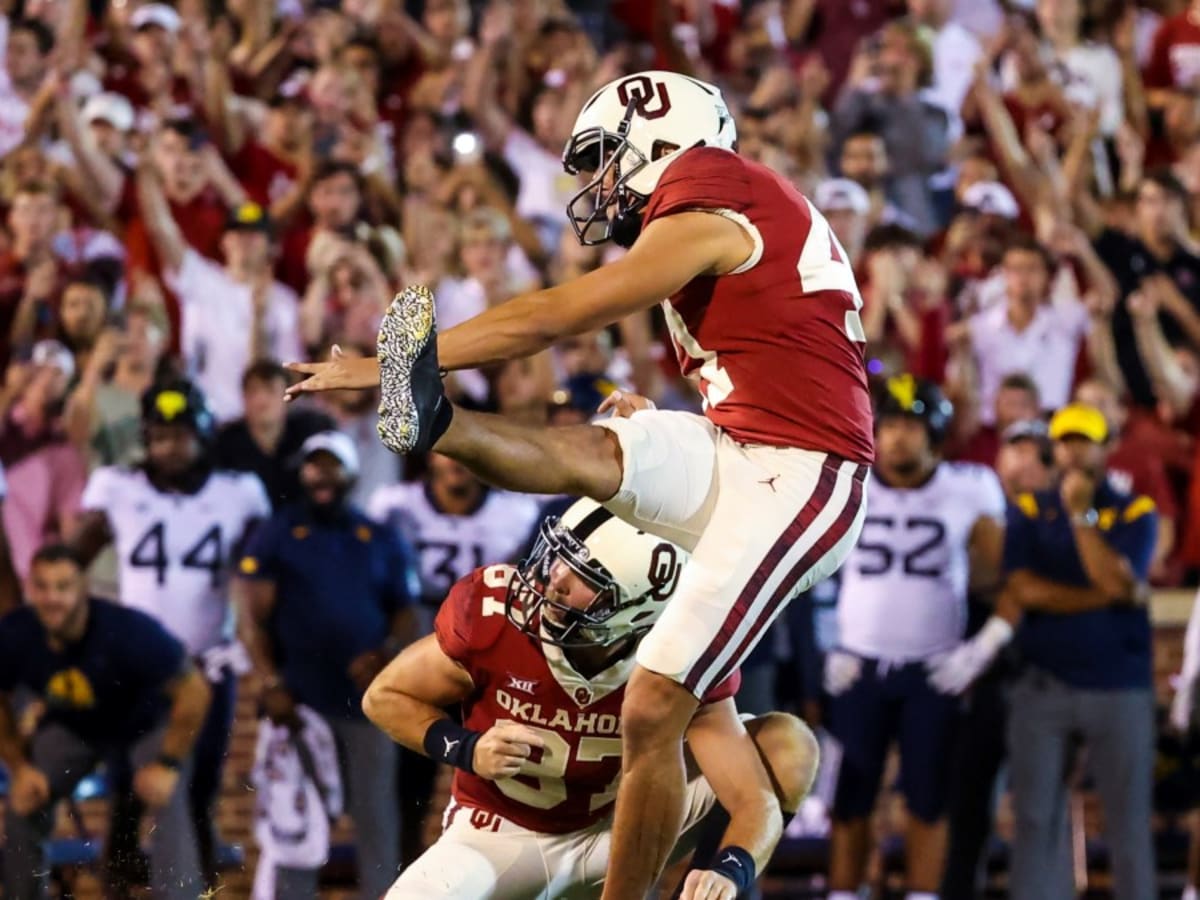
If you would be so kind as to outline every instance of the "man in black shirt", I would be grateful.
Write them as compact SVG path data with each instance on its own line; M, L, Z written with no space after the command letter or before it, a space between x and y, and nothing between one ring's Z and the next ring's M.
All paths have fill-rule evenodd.
M1168 171L1148 174L1138 186L1133 236L1110 228L1099 229L1098 218L1092 225L1096 250L1118 281L1121 297L1113 311L1112 326L1119 365L1134 405L1154 408L1156 400L1147 371L1138 349L1127 301L1130 294L1145 288L1152 289L1161 300L1159 321L1170 345L1189 344L1200 351L1200 261L1179 238L1187 232L1186 211L1189 196L1182 184Z
M222 468L256 473L263 483L274 510L305 497L298 481L297 468L292 464L304 441L313 434L336 429L336 425L328 415L310 408L288 406L282 397L289 380L286 371L275 361L261 360L252 364L242 376L245 417L226 424L218 434L215 446L216 465Z
M29 582L29 604L0 619L0 758L11 773L12 782L6 816L4 895L25 900L45 896L47 868L42 861L43 843L52 826L55 801L69 794L99 761L118 753L127 754L135 771L133 789L156 814L151 861L153 894L169 900L195 900L203 888L187 792L189 756L211 700L205 679L192 668L182 645L145 613L89 597L83 565L68 547L51 544L34 555ZM17 732L9 693L20 687L36 693L45 710L28 745Z

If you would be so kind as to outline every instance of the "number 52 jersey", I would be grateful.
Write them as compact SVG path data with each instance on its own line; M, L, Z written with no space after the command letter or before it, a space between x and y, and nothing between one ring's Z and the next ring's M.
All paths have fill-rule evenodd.
M196 656L225 641L228 606L227 584L234 550L251 524L270 515L270 504L260 480L251 473L214 471L194 494L158 491L143 469L108 466L93 471L83 495L82 508L106 513L119 559L120 603L144 611L160 622Z
M969 542L974 525L982 516L1004 521L1006 502L999 480L989 467L962 463L940 463L925 485L903 490L887 485L873 471L867 513L861 537L842 568L837 614L840 647L862 656L900 662L921 660L953 648L964 636L967 612L966 605L970 571Z

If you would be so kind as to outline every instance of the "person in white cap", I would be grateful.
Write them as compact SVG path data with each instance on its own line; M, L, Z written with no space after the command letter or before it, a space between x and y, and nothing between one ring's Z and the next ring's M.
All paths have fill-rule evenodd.
M869 225L869 215L871 208L871 200L866 190L856 182L848 178L837 178L823 181L817 187L814 197L815 204L824 216L849 255L849 261L852 267L857 265L862 255L864 241Z
M999 181L981 181L973 184L966 188L962 195L961 203L963 207L981 214L994 216L1010 221L1016 221L1020 216L1020 206L1011 191Z
M80 197L95 213L110 215L115 212L125 186L126 172L125 154L128 146L128 136L135 126L135 111L129 100L120 93L106 91L91 95L81 108L63 89L55 104L57 126L83 179L88 185L87 193Z
M353 440L338 431L311 434L297 455L304 498L276 512L254 535L239 563L240 632L264 688L264 711L276 723L295 720L297 705L307 706L328 721L342 749L349 814L356 825L359 896L366 900L380 897L394 878L399 860L400 823L395 745L364 718L361 705L364 691L378 672L415 636L411 608L417 588L409 551L395 530L372 522L346 499L360 468ZM276 894L281 897L315 896L313 881Z
M8 477L8 502L3 505L3 525L12 549L13 564L22 580L28 573L30 561L41 544L57 539L74 525L87 473L82 454L66 440L59 411L76 368L71 352L57 340L39 341L25 360L9 367L9 383L5 385L2 420L0 424L0 460Z

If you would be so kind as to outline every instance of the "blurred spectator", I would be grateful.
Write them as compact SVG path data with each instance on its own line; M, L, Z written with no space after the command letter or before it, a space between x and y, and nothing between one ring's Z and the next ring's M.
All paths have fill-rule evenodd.
M1001 435L1002 439L995 460L995 469L1010 502L1014 502L1018 495L1038 492L1049 488L1053 462L1051 446L1046 423L1039 419L1018 420L1005 428Z
M1145 584L1155 544L1156 518L1153 501L1116 490L1105 476L1107 425L1101 412L1078 404L1061 409L1049 423L1059 477L1054 489L1019 496L1009 515L1005 550L1006 592L1025 611L1016 637L1025 668L1013 689L1008 738L1016 828L1012 856L1010 894L1016 899L1069 896L1073 888L1064 763L1079 737L1086 741L1090 772L1095 779L1104 813L1104 833L1111 857L1115 898L1154 897L1154 853L1151 837L1151 781L1154 762L1154 698L1152 689L1150 620L1145 604Z
M939 382L943 380L948 353L944 339L951 309L945 301L946 275L938 262L924 257L921 243L915 234L897 225L885 225L873 229L866 237L864 248L866 254L859 278L863 301L862 319L874 374L906 372Z
M1151 570L1156 578L1165 576L1164 564L1175 546L1177 506L1165 466L1152 447L1141 445L1123 432L1130 412L1113 388L1101 380L1093 378L1079 384L1074 391L1073 401L1098 409L1104 416L1109 430L1109 443L1106 464L1107 478L1120 493L1148 496L1154 503L1158 514L1157 535Z
M987 425L995 425L995 399L1003 377L1014 372L1027 372L1036 384L1043 408L1054 409L1068 401L1074 364L1089 328L1089 313L1079 295L1054 302L1050 296L1050 280L1055 268L1048 252L1033 239L1017 237L1009 245L1004 254L1005 301L975 314L966 324L963 340L969 342L970 357L978 377L978 405L980 420ZM1082 266L1103 270L1103 266L1085 239L1073 232L1072 250ZM1108 287L1107 281L1096 288Z
M28 18L10 21L7 32L7 42L4 57L5 78L0 89L0 156L6 155L24 140L27 116L48 72L50 55L55 45L54 32L38 19Z
M59 335L62 341L74 355L76 370L82 372L86 367L92 352L107 322L109 305L107 294L108 285L95 276L81 275L68 280L62 293L58 311Z
M1143 178L1138 186L1131 233L1127 234L1111 228L1103 228L1093 214L1088 220L1097 251L1117 280L1120 296L1113 313L1112 328L1120 371L1134 407L1154 407L1155 393L1135 336L1129 298L1136 290L1154 289L1159 306L1158 320L1170 345L1186 344L1200 351L1200 258L1193 253L1187 227L1187 191L1169 172L1155 172Z
M253 538L241 559L241 634L264 686L263 709L276 725L295 720L298 703L310 707L327 720L340 744L350 815L356 827L360 898L372 900L388 889L398 868L400 843L396 777L397 746L363 717L361 700L368 685L394 655L416 636L410 604L415 600L416 578L407 549L392 529L372 523L347 499L359 466L351 439L335 431L310 435L299 452L303 499L278 511ZM311 884L295 896L316 896L316 869L311 870Z
M871 198L860 184L849 178L823 180L817 187L813 200L816 207L824 215L837 238L849 256L851 266L857 268L862 256L864 242L868 229L868 217L871 210Z
M293 226L283 237L277 270L280 280L297 292L304 290L312 273L320 267L319 262L329 248L322 249L322 245L353 236L355 224L359 221L364 201L364 188L361 174L353 164L331 161L321 165L315 172L308 190L308 209L310 220Z
M60 207L56 190L45 182L28 182L18 187L8 213L9 244L0 255L0 325L9 338L0 343L0 356L7 364L11 348L27 347L35 335L48 338L53 325L53 310L58 298L64 268L54 253L53 240L59 225Z
M327 341L336 341L351 344L373 344L383 314L392 295L386 275L373 255L363 244L331 241L319 244L321 252L311 254L312 276L299 313L303 344L310 348L319 347Z
M1140 74L1134 66L1130 72L1123 67L1121 58L1110 44L1093 41L1085 31L1087 6L1083 0L1039 0L1035 7L1037 19L1046 49L1056 64L1054 74L1063 86L1065 94L1078 105L1098 110L1100 131L1106 135L1114 135L1124 118L1126 91L1134 87L1140 91Z
M1155 33L1149 59L1145 69L1145 82L1150 103L1155 106L1165 106L1173 94L1192 95L1200 86L1200 26L1197 22L1200 6L1193 0L1187 0L1185 8L1161 20Z
M508 165L521 176L516 206L517 214L536 225L545 252L553 252L563 225L562 211L576 189L572 178L563 172L560 155L572 123L587 96L590 78L595 78L596 54L583 33L567 23L555 23L555 29L563 36L564 52L555 57L541 84L531 92L529 114L532 128L528 131L516 124L497 95L496 71L502 50L512 36L512 14L507 4L491 4L480 22L480 48L470 57L463 85L463 109L472 116L481 133L478 137L468 131L454 141L457 153L468 152L469 139L482 140L485 146L502 154ZM543 40L550 38L549 27L543 33ZM601 77L595 88L609 79Z
M895 224L914 231L920 227L917 218L898 206L892 201L888 187L888 178L890 171L889 153L884 137L874 131L864 129L851 132L842 142L838 167L843 177L857 183L868 192L869 203L867 226Z
M147 309L134 307L127 310L123 329L112 325L103 331L91 351L81 375L67 398L63 421L73 444L88 451L91 467L103 465L131 465L142 459L141 398L155 381L166 345L165 333Z
M394 484L403 473L404 459L389 451L378 438L377 428L379 399L377 390L358 391L334 391L318 395L317 402L320 409L331 417L338 431L348 436L353 443L359 460L358 473L353 481L348 500L358 508L365 509L371 497L377 489ZM368 355L366 347L349 345L337 347L337 352L350 356Z
M228 587L232 553L270 511L262 483L253 475L215 470L212 457L213 418L202 393L188 381L155 384L142 396L140 414L146 461L138 468L104 466L92 472L80 503L84 511L70 541L84 564L90 564L107 544L114 544L119 561L119 602L148 612L182 643L203 671L211 689L212 701L196 745L188 795L206 881L215 885L216 870L213 804L220 786L234 711L237 672L228 624L231 607ZM111 842L136 841L118 803ZM111 775L118 786L122 778L120 768Z
M219 260L230 208L235 209L247 200L245 192L230 172L201 126L191 119L169 119L150 140L149 152L142 155L141 172L136 179L129 174L121 178L116 210L120 217L128 221L125 236L131 270L140 270L157 275L172 267L159 255L165 250L174 251L178 246L189 247L208 259ZM161 228L166 223L175 223L180 238L164 243L161 234L156 236L150 229ZM177 326L178 315L172 306L172 325ZM150 208L145 206L148 200L156 205Z
M223 426L217 434L214 450L216 463L219 467L256 473L264 485L273 508L278 509L286 503L298 500L301 496L295 455L306 440L315 433L334 429L334 424L328 415L315 409L288 405L284 399L284 391L288 383L288 374L278 362L260 359L246 369L241 379L244 416Z
M240 375L252 360L266 358L294 360L302 355L297 307L300 299L286 286L274 280L272 269L272 226L263 208L247 201L231 212L220 240L224 266L218 266L187 245L168 208L158 183L145 168L139 176L139 191L147 225L163 267L166 283L180 297L182 354L188 372L211 399L213 411L220 423L236 418L243 412L239 387Z
M1021 422L1037 421L1041 415L1042 405L1037 385L1030 376L1021 371L1004 376L995 394L991 417L993 424L982 424L975 420L962 421L964 417L956 418L957 442L947 454L953 459L991 465L996 461L1001 445L1001 439L1011 427Z
M135 768L134 789L155 815L151 848L151 890L168 900L193 900L203 890L186 790L191 752L209 703L209 690L189 660L182 645L147 614L88 597L82 564L63 546L47 545L34 556L29 584L29 605L0 619L0 748L11 778L6 818L5 894L16 898L48 897L49 868L43 854L54 820L54 805L110 755L126 757ZM46 709L28 743L16 732L12 695L18 688L33 692Z
M849 136L870 128L880 134L888 151L888 198L914 221L915 230L926 236L936 229L936 223L928 177L942 167L948 147L949 126L947 114L938 106L921 98L920 90L928 86L932 77L932 61L928 45L922 41L913 25L894 22L882 28L877 42L869 42L856 53L846 82L833 109L831 125L834 141L839 148Z
M951 18L953 11L953 0L908 0L907 4L910 17L920 30L924 39L930 41L934 74L925 96L939 105L945 112L951 125L951 135L956 136L961 131L960 110L971 83L976 62L983 52L978 40L971 32Z
M0 459L10 485L3 511L3 522L11 548L14 567L22 580L28 575L29 565L37 548L72 531L78 518L80 501L87 475L84 456L68 439L62 418L63 404L76 369L71 354L60 342L45 340L35 345L28 361L9 364L0 405L3 414L0 426Z

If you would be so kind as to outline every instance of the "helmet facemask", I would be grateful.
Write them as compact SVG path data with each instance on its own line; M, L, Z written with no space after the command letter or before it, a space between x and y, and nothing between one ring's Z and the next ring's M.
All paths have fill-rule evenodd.
M571 198L567 206L568 218L581 244L591 247L612 240L624 247L631 246L640 231L642 210L648 198L630 189L627 182L639 173L651 161L628 140L632 117L640 97L631 98L616 133L597 125L572 136L564 152L563 164L566 171L573 175L591 171L593 175L587 184ZM604 183L611 170L612 186L606 190ZM610 217L609 208L615 209L615 214Z
M543 642L563 648L607 647L631 635L629 629L611 627L607 622L621 608L641 602L641 598L627 603L622 602L621 591L610 572L592 557L587 547L559 518L551 517L542 523L537 540L528 558L516 569L509 583L505 606L506 617L525 633ZM582 610L551 598L548 593L552 567L556 561L561 561L590 588L596 592L595 598Z

